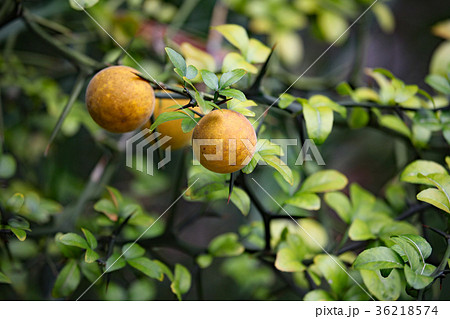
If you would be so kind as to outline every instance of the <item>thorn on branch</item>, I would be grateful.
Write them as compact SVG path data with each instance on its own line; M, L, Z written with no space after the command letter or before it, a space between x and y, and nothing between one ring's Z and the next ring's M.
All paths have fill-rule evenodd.
M248 92L251 92L251 94L256 94L260 92L261 88L261 84L262 80L266 74L268 69L269 62L273 54L276 47L276 43L272 48L270 53L268 57L264 63L254 82L250 88L249 88Z
M450 239L450 234L448 234L440 230L428 225L422 225L424 228L429 229L438 234L444 238L448 240Z

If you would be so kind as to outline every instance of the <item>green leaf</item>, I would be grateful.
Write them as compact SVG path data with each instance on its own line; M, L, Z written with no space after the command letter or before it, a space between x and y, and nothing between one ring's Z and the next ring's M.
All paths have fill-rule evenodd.
M12 177L15 173L16 169L16 162L13 156L12 156L8 154L0 154L0 178L8 179Z
M278 270L286 272L299 272L303 271L307 268L301 261L296 251L291 248L287 247L279 250L276 255L275 266Z
M215 238L211 241L209 245L208 250L211 255L215 257L226 257L237 256L243 253L245 249L243 245L238 241L238 235L234 233L227 233L220 235Z
M352 204L352 212L351 214L353 219L360 216L362 220L363 219L372 212L372 209L375 204L376 200L375 196L357 184L353 182L350 186L350 196Z
M214 73L207 70L201 70L201 74L203 81L210 89L214 91L218 91L219 87L219 81L218 77Z
M371 294L372 294L378 299L382 301L393 301L397 300L400 296L402 289L402 282L399 271L394 268L386 278L381 275L380 270L360 270L361 275L365 285Z
M245 59L241 54L234 52L229 52L225 57L223 61L222 70L224 72L226 72L231 71L235 69L243 69L249 73L255 74L259 71L258 70L255 66L245 60Z
M425 262L425 258L422 252L416 244L409 238L402 236L396 237L391 237L391 240L399 246L402 250L404 255L406 255L408 262L414 271L420 271L423 269Z
M94 235L88 230L84 228L81 228L82 231L86 239L88 244L91 249L95 249L97 246L97 241Z
M307 293L304 298L304 301L335 301L335 300L327 291L319 289L315 290L313 290Z
M234 187L230 199L235 206L239 209L244 216L247 216L250 210L250 199L246 192L238 187Z
M262 160L270 166L276 169L289 184L293 185L294 181L294 178L291 170L288 165L284 163L281 159L276 156L272 155L263 155L259 152L262 157Z
M394 80L396 79L394 75L389 70L382 68L376 68L372 70L374 71L373 72L384 75L386 77L392 80Z
M271 52L271 49L258 40L253 38L249 39L249 44L246 56L246 60L251 63L264 63L268 58Z
M59 237L59 241L65 245L77 247L84 249L85 249L89 248L88 244L85 239L78 235L74 233L68 233Z
M129 288L129 296L128 300L133 301L144 301L153 300L155 297L157 293L156 287L155 286L152 282L145 279L140 279L142 280L137 280L132 283Z
M317 193L335 191L342 189L347 185L348 181L346 177L341 173L335 170L323 170L309 176L303 183L300 189L300 192Z
M77 10L82 11L88 8L92 7L100 1L98 0L69 0L70 5L73 9Z
M344 96L350 96L353 94L353 90L351 86L346 82L341 82L336 88L337 93Z
M309 138L310 138L317 144L322 144L326 139L330 133L332 129L333 123L333 112L331 108L327 106L319 107L314 107L309 104L305 102L303 105L303 112L307 130Z
M143 248L139 245L135 243L127 243L129 244L125 244L122 248L123 257L128 260L133 259L140 257L142 257L145 253L145 249Z
M108 199L101 199L95 203L94 208L95 210L103 213L106 215L117 215L118 213L118 211L116 207L112 201ZM162 114L167 114L165 113L164 113Z
M276 171L273 174L275 180L282 190L287 194L291 195L298 189L301 179L300 174L299 172L294 170L295 171L292 171L294 179L294 184L292 185L288 184L281 175L281 174Z
M226 88L232 85L237 82L247 73L245 70L241 69L237 69L224 73L221 77L219 81L219 90L221 90Z
M190 118L186 118L182 120L181 125L182 131L185 133L187 133L193 130L197 124L197 123L194 119Z
M450 203L447 198L445 194L441 191L437 189L431 188L424 190L417 194L417 199L428 203L448 213L450 213Z
M321 223L314 219L310 218L303 218L298 221L299 226L294 224L295 229L298 231L298 235L301 237L304 244L308 251L312 253L316 253L321 252L328 242L328 236L327 231Z
M192 65L189 65L187 68L186 74L186 78L189 78L187 79L192 80L197 77L198 73L198 71L196 67Z
M238 112L242 114L247 117L254 117L255 113L249 109L247 108L258 105L253 101L251 100L246 100L242 102L236 99L231 99L228 103L228 109Z
M212 28L219 32L233 45L237 48L246 56L249 44L249 39L246 30L242 26L231 24L227 24L218 26Z
M407 126L398 116L394 115L382 115L379 119L379 121L380 125L390 129L408 137L411 137L411 133L409 128Z
M270 141L266 139L259 139L257 143L256 148L258 152L261 156L272 155L280 156L284 155L282 148L277 144L273 143Z
M356 107L351 110L350 115L348 119L348 121L350 128L354 129L358 129L364 127L369 123L370 117L368 111L361 107Z
M216 64L213 56L203 50L196 47L188 42L183 42L180 47L182 53L186 60L186 64L194 66L198 70L205 69L214 72L216 68ZM202 81L198 75L194 78L191 79L196 82ZM189 65L187 72L189 75L189 70L190 66Z
M383 3L382 3L377 2L372 8L374 14L381 29L386 33L391 33L394 31L395 25L395 19L393 14L391 10L388 6Z
M344 269L346 269L345 265L339 260L337 256L325 255L317 255L314 259L314 264L317 266L331 288L337 295L341 295L345 290L348 285L349 281L349 276Z
M212 256L209 254L202 254L198 256L197 255L196 261L200 268L205 269L203 268L208 268L211 264L213 260L213 256Z
M30 229L30 225L28 221L21 217L17 216L8 220L8 225L14 228L28 230Z
M338 113L344 118L346 117L346 112L347 114L346 108L334 102L329 98L327 96L321 95L315 95L308 99L308 101L309 105L314 108L327 107L331 108L334 111Z
M24 241L26 239L27 235L26 231L22 229L10 227L11 230L14 234L20 241Z
M186 76L187 67L186 62L182 55L170 48L166 47L165 50L170 60L176 69L178 69L182 72L182 76Z
M341 219L347 223L351 223L351 205L349 200L347 196L340 192L330 192L325 194L324 199L328 206L330 206L338 215Z
M425 79L425 82L437 91L444 94L445 95L450 95L450 81L448 80L443 76L435 74L430 74L432 75L428 75Z
M379 94L373 89L365 87L358 87L360 88L356 88L353 94L351 94L353 100L357 102L370 101L378 103L380 99Z
M231 97L238 100L242 102L246 101L246 98L243 92L235 89L224 89L220 91L220 94L225 96L227 97Z
M14 213L18 213L24 204L25 200L24 195L20 193L16 193L11 197L9 198L6 204L6 208L12 212Z
M300 208L308 210L316 210L320 209L321 204L320 201L320 197L317 195L313 193L298 193L284 202L287 204Z
M196 98L197 103L200 108L202 113L205 114L209 113L213 108L208 104L206 102L200 94L200 93L196 91L194 94L195 100Z
M79 268L75 260L71 259L67 263L63 268L57 277L53 288L52 293L53 297L57 298L66 297L70 295L75 291L78 286L80 282L81 276Z
M450 202L450 176L447 174L433 173L435 174L429 174L425 177L434 184L433 185L437 187L445 196L447 198L447 202Z
M391 206L395 209L400 211L404 209L406 205L406 192L403 186L399 183L395 183L388 186L385 193L386 197L386 198Z
M357 219L354 219L349 229L349 237L354 241L362 241L377 238L372 233L367 223L360 219L356 218Z
M1 271L0 274L0 283L2 283L11 284L11 280L4 274Z
M121 206L123 202L123 198L120 192L116 188L109 186L106 187L106 188L116 208L120 208L118 207Z
M175 265L175 270L174 279L171 285L171 289L174 294L176 294L177 298L182 301L182 295L188 292L191 286L191 275L187 269L182 265L178 264Z
M423 289L433 282L434 278L432 275L436 267L432 265L428 264L426 264L423 270L423 273L421 274L412 270L408 265L404 265L404 271L407 282L411 287L418 290Z
M380 88L378 103L379 102L383 104L391 105L395 104L394 100L395 90L392 84L385 76L388 73L393 79L393 75L389 71L380 69L373 70L369 69L366 69L366 74L370 76L375 79Z
M90 248L89 247L86 251L85 256L85 262L88 263L92 263L99 259L99 255L95 251Z
M167 265L158 260L153 260L153 262L157 264L160 268L162 273L165 274L170 281L173 281L173 274L172 272Z
M348 27L348 23L344 17L332 11L320 10L317 15L317 24L323 36L328 43L334 43L336 40L338 44L343 42L349 35L345 32Z
M105 267L105 272L107 272L107 273L115 271L125 267L126 266L126 262L124 258L118 253L114 253L107 259Z
M415 146L419 148L425 148L430 140L432 135L432 131L427 128L426 126L418 124L413 124L412 131L412 140Z
M285 109L296 100L296 97L293 96L287 93L282 93L279 98L278 107L282 109Z
M400 88L397 88L395 94L395 102L399 103L403 103L407 101L417 94L419 89L417 85L404 85Z
M302 262L308 252L308 250L301 236L299 236L296 234L288 234L286 240L285 244L279 249L276 256L275 265L276 268L282 271L289 272L298 272L303 271L307 268L305 267Z
M360 269L373 270L383 269L398 268L403 268L404 263L398 254L391 249L386 247L377 247L375 248L368 249L359 254L353 265L354 268L360 270Z
M438 74L444 76L448 76L449 71L448 66L450 63L450 41L442 41L440 45L435 49L432 57L430 63L430 73L434 74Z
M411 224L407 222L403 221L392 221L381 228L378 234L381 239L385 242L392 243L390 239L391 236L406 234L417 234L418 232L416 228Z
M164 277L163 273L159 265L153 261L148 258L144 257L137 257L139 258L129 259L128 258L127 262L129 265L145 274L146 276L162 281Z
M417 160L409 164L404 170L401 175L400 179L405 182L418 184L435 185L431 181L424 177L419 175L420 174L426 176L430 174L436 173L440 173L445 174L447 173L444 167L437 163L432 161L421 160Z
M431 254L432 252L432 248L430 244L422 237L418 235L410 234L405 234L407 235L403 235L397 236L406 240L417 249L422 257L422 261L424 262L424 260L428 258Z
M181 119L186 119L186 118L190 119L190 115L187 115L186 110L183 110L183 112L164 112L160 114L159 115L155 121L151 126L150 129L152 131L154 130L161 124L169 121Z

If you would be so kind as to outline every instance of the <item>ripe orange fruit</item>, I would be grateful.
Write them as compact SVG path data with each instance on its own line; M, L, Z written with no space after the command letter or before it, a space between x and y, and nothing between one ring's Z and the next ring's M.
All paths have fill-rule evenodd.
M212 111L203 117L198 123L193 132L193 143L195 156L199 160L201 165L210 170L217 173L229 173L237 171L246 166L254 154L257 140L256 134L252 125L245 116L237 112L226 109ZM213 145L207 145L208 142Z
M188 133L183 132L181 126L182 119L178 119L180 120L175 120L166 122L159 125L156 130L163 135L158 138L160 139L166 136L172 137L169 141L160 146L166 149L169 145L174 150L179 149L189 144L191 140L192 136L192 131ZM190 100L188 99L177 99L173 100L170 98L166 99L157 99L154 114L154 121L162 113L168 112L172 112L181 107L188 104ZM150 122L148 127L151 127ZM177 107L171 107L175 105Z
M118 133L130 132L140 127L149 119L153 112L155 101L154 91L150 84L135 74L140 72L130 67L122 66L113 66L104 69L96 74L89 83L86 93L86 105L91 116L97 124L106 130L111 132Z

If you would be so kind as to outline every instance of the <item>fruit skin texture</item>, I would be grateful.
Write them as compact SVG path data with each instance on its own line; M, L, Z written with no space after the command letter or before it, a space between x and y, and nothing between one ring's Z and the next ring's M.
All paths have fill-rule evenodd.
M89 83L86 93L86 105L91 116L97 124L106 130L115 133L121 133L133 131L141 127L150 117L153 113L155 101L154 91L150 84L136 75L138 71L130 67L122 66L113 66L104 69L96 74Z
M216 110L212 111L203 117L198 123L193 132L193 138L194 152L198 151L199 153L195 155L202 165L209 170L218 173L229 173L237 171L246 166L254 153L257 140L256 134L252 125L245 116L237 112L230 110L225 109L221 110ZM195 141L199 139L214 139L221 140L223 153L220 154L220 143L218 152L221 157L219 160L209 160L204 157L208 154L214 156L216 153L216 145L204 145ZM230 147L230 139L236 145L234 157L233 146ZM241 140L248 140L247 145ZM230 153L232 160L230 163Z
M179 149L189 144L191 140L192 136L192 131L188 133L183 132L181 126L182 119L178 119L180 120L175 120L166 122L159 125L156 130L163 135L159 137L160 139L166 136L172 137L169 141L160 146L165 149L170 145L172 150ZM169 98L170 99L157 99L153 118L156 120L161 113L175 111L177 108L170 108L177 104L181 106L187 105L191 101L188 99L175 99L175 101ZM151 125L150 120L149 123L146 127L150 127Z

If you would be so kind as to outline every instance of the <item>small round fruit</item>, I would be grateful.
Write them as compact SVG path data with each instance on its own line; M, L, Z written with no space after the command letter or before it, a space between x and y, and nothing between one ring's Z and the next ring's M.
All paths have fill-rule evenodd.
M155 101L154 91L150 84L136 75L138 71L130 67L122 66L113 66L102 70L95 75L90 82L87 88L86 95L86 105L91 116L98 125L110 132L119 133L129 132L139 128L149 119L153 112Z
M170 145L173 150L179 149L189 144L191 140L192 136L192 131L188 133L183 132L181 126L182 118L177 120L169 121L158 125L156 130L161 134L160 139L166 136L172 137L169 141L162 145L160 145L164 148L166 148ZM191 101L188 99L177 99L173 100L169 98L170 99L157 99L153 118L156 120L161 113L170 112L177 110L171 107L178 104L180 106L176 108L186 105Z
M217 173L229 173L237 171L246 166L254 154L257 140L256 134L252 125L245 116L237 112L226 109L212 111L203 117L198 123L193 132L193 145L196 158L199 159L201 165L210 170Z

